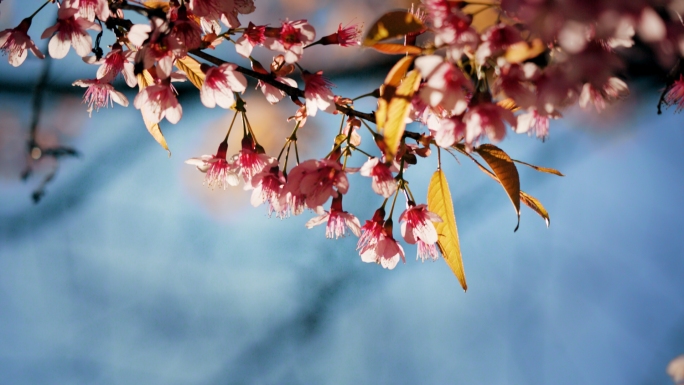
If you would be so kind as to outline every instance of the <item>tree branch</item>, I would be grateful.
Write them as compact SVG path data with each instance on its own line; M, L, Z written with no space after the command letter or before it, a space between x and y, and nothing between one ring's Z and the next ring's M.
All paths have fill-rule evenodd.
M257 79L282 91L287 95L294 100L298 98L305 98L304 91L286 84L277 81L272 74L263 74L241 66L237 66L236 71L242 73L247 76ZM373 123L376 123L375 116L373 113L365 113L343 105L336 104L336 109L346 115L360 118ZM225 61L202 51L198 49L190 51L189 53L197 57L216 65L221 65L227 63Z

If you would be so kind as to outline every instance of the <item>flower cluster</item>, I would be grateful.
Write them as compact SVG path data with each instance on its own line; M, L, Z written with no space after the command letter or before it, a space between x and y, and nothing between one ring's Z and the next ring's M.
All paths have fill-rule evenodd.
M422 5L384 15L368 32L363 44L384 53L405 53L376 90L364 90L356 99L334 94L334 85L319 70L305 70L299 62L312 46L353 47L361 45L361 24L339 24L335 31L317 40L315 28L306 20L283 20L273 25L242 24L240 18L255 11L254 0L173 0L140 5L136 2L104 0L50 0L14 28L0 32L0 48L14 67L23 64L29 50L39 59L45 58L28 34L34 15L49 4L59 7L54 25L45 28L40 38L49 39L48 54L57 60L66 56L71 48L85 63L99 66L93 78L74 80L73 85L87 88L84 97L89 112L116 104L128 106L128 99L113 86L120 74L128 87L139 87L133 103L149 129L165 119L174 125L182 120L183 110L172 82L189 80L197 87L200 101L208 108L232 109L242 122L242 147L234 154L227 149L235 118L216 153L186 160L204 173L207 186L222 189L242 184L251 194L252 206L267 205L268 214L283 218L310 210L317 215L306 223L307 229L326 224L326 237L359 236L357 247L361 260L392 269L406 256L393 231L393 217L400 221L402 241L417 246L417 259L437 260L445 236L436 229L456 225L442 205L433 207L416 200L406 178L409 167L436 152L459 152L471 158L482 149L490 150L510 132L527 133L543 140L549 137L551 120L560 118L565 109L575 105L600 111L628 94L628 85L620 78L624 65L620 53L635 44L635 39L650 47L664 67L675 67L662 93L661 104L684 109L684 68L675 62L684 54L684 27L679 16L684 10L680 2L641 0L626 2L507 0L486 2L423 0ZM266 153L252 129L242 94L247 90L250 77L270 104L292 100L294 129L277 156ZM340 128L332 141L332 150L317 159L300 160L297 145L299 129L320 112L342 115ZM381 204L363 226L357 216L343 209L343 196L350 192L349 175L358 171ZM229 63L210 54L208 50L228 41L247 64ZM353 101L362 97L378 98L377 109L371 114L354 109ZM255 48L273 51L273 62L266 68L252 57ZM548 220L546 212L535 199L510 196L519 211L520 199ZM104 32L109 31L113 40L107 52L99 45ZM481 154L486 162L507 162L507 156ZM484 11L495 11L489 22L473 22ZM399 195L404 197L406 209L397 215L394 211ZM147 21L136 25L127 17L131 14L143 15ZM484 170L511 191L496 174L497 168L489 164L493 171ZM365 130L371 140L361 141ZM403 44L390 40L403 37Z

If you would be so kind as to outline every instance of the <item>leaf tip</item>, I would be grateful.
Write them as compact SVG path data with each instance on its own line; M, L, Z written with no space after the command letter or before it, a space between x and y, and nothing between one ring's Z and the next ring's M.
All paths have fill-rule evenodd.
M517 232L518 228L519 230L520 220L520 215L518 212L517 223L517 224L514 230L514 232Z
M548 218L544 218L545 220L545 222L548 229L550 226L550 218L546 217Z

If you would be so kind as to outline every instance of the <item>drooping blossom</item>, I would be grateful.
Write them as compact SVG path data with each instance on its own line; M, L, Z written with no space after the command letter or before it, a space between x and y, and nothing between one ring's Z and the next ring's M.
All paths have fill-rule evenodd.
M684 108L684 75L680 75L679 79L674 82L669 89L665 95L664 99L665 103L669 106L676 105L676 112L681 112Z
M517 116L517 123L515 127L515 133L527 133L531 136L533 135L543 141L548 137L549 133L550 120L551 118L555 119L560 116L559 114L547 115L540 114L536 109L531 109Z
M92 44L92 39L86 30L101 31L101 27L97 24L86 19L77 17L78 9L62 6L58 12L58 19L56 24L46 29L41 36L42 39L52 36L48 46L48 50L51 57L58 59L65 57L69 50L71 45L78 55L82 57L87 55L91 52Z
M418 253L417 257L423 261L427 259L437 260L438 255L435 243L438 241L438 235L433 222L442 222L442 218L436 214L428 210L425 204L416 205L410 201L407 204L407 209L401 214L399 219L401 223L401 234L405 241L410 244L418 244Z
M684 384L684 355L680 355L672 360L668 365L666 369L667 373L672 379L675 385L679 385Z
M206 174L204 182L209 188L220 188L225 190L229 186L236 186L239 182L239 177L231 170L229 161L226 158L228 144L224 141L219 146L217 153L214 155L203 155L198 158L191 158L185 161L186 164L195 165L199 171Z
M110 12L108 2L107 0L66 0L63 5L65 7L77 8L79 12L79 17L86 19L92 22L95 20L95 17L104 22L110 17Z
M629 90L627 84L617 77L611 77L601 86L596 86L591 83L584 83L579 99L579 105L583 108L587 108L589 103L593 104L597 112L600 112L606 108L606 104L625 97L629 95Z
M319 109L329 113L336 111L336 105L334 99L334 95L331 89L332 83L326 78L322 76L322 71L311 73L304 71L302 77L305 83L305 88L304 92L306 100L307 115L314 116Z
M144 88L136 96L134 100L134 107L141 110L144 120L152 124L159 123L165 117L170 123L175 124L182 118L182 107L177 99L175 90L171 84L169 79L165 80L157 80L157 83Z
M7 29L0 32L0 50L4 54L8 55L8 61L12 66L17 67L25 61L29 50L38 58L43 59L44 57L43 53L38 49L27 33L31 23L31 19L26 17L18 26L13 29Z
M443 108L451 115L458 115L464 112L468 105L467 91L472 89L472 82L464 76L461 70L437 55L421 56L415 60L415 66L421 73L426 82L420 90L420 96L426 103L432 107L439 106Z
M380 264L382 267L390 270L395 268L400 259L405 262L405 257L403 249L392 236L392 220L388 219L383 226L384 210L381 208L376 211L372 219L367 221L361 229L361 235L357 244L357 249L363 262Z
M437 125L429 126L430 131L434 137L436 144L443 148L449 148L464 137L466 129L466 126L462 119L462 116L454 116L456 117L441 119Z
M349 187L349 182L346 173L339 161L330 159L316 160L312 159L303 162L294 167L289 173L285 191L291 193L292 196L305 196L305 203L306 207L313 209L324 204L328 199L337 197L340 194L346 194Z
M344 27L340 23L337 32L326 36L320 39L314 44L327 45L335 44L343 47L356 46L360 45L360 38L363 31L363 24L351 23Z
M464 121L466 125L465 140L466 144L470 146L478 140L481 136L486 135L492 143L496 143L500 141L505 137L506 131L506 122L511 126L515 126L516 122L515 118L512 112L504 108L492 103L480 103L469 109L464 116Z
M205 79L200 92L201 101L207 108L213 108L217 105L225 109L229 109L235 102L233 92L242 92L246 89L247 81L244 75L236 71L237 65L230 63L225 63L217 67L204 65L203 64L202 69L205 73Z
M315 29L305 20L289 21L285 20L280 28L266 28L265 34L266 38L263 44L268 49L284 53L286 63L293 63L301 59L303 52L303 47L313 42L315 37Z
M287 77L285 77L294 71L293 65L286 63L283 55L277 55L273 60L270 66L271 72L271 76L275 75L274 80L292 87L297 87L297 81ZM274 104L280 101L286 94L284 91L272 85L261 80L257 81L257 88L261 89L262 92L270 104ZM256 60L252 60L251 63L253 69L257 72L267 75L270 73Z
M275 158L268 156L260 146L258 146L251 135L246 135L242 141L242 147L240 151L232 157L232 169L242 177L247 187L251 187L250 182L254 175L262 171L266 167L277 163Z
M359 146L361 143L361 135L357 132L361 125L361 120L352 116L348 116L347 123L343 129L343 134L347 136L351 136L348 142L354 146Z
M279 168L277 164L273 163L273 165L265 167L262 171L254 175L250 182L253 191L251 197L251 201L252 206L256 207L268 201L268 212L269 216L275 213L277 217L282 218L287 217L289 208L288 200L286 195L282 193L286 180L282 172Z
M128 86L133 87L137 84L137 79L134 73L134 66L131 61L136 52L130 50L124 51L119 43L115 43L112 47L110 52L98 61L95 55L88 56L83 58L84 62L91 64L99 64L100 66L95 77L105 82L111 82L120 74L122 74Z
M498 24L487 29L482 35L482 42L478 47L475 56L477 63L484 64L488 58L491 58L502 54L511 45L523 41L519 31L515 27L505 24Z
M189 18L186 7L184 5L176 9L175 15L170 15L170 19L173 21L170 33L173 38L175 38L182 47L183 53L199 48L202 44L202 31L200 25L195 21Z
M241 37L236 40L235 45L237 53L246 58L250 56L254 47L258 45L263 45L265 38L265 34L266 26L257 26L250 22L249 22L248 26L243 33Z
M354 215L342 210L342 195L340 195L332 200L330 211L324 210L321 206L317 207L316 212L318 216L313 218L306 223L306 227L309 229L321 224L326 223L326 238L334 238L336 239L347 235L347 228L355 235L358 237L360 235L361 227L359 220Z
M127 107L129 103L127 98L120 92L115 90L113 86L107 82L100 79L84 79L76 81L71 85L83 87L88 87L83 98L83 103L88 104L88 111L90 116L93 110L98 111L103 107L107 108L115 102L120 105Z
M432 25L435 35L435 43L438 47L447 46L451 57L459 57L467 51L473 51L479 42L479 34L470 26L471 18L460 11L454 8L449 0L426 0L424 3L425 8Z
M397 182L394 178L390 169L385 163L381 162L379 158L370 158L360 169L359 173L363 176L372 178L371 186L374 192L386 198L389 197L397 191Z

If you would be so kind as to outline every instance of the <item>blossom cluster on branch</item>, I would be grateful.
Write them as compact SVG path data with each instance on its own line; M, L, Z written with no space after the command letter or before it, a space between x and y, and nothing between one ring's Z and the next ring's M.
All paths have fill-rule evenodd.
M266 205L269 214L282 218L311 210L318 215L306 223L307 228L325 224L328 239L355 234L361 259L391 269L406 256L392 225L398 219L403 241L417 246L419 259L436 260L440 253L466 288L451 197L441 167L441 152L461 153L504 188L519 218L521 202L549 221L548 213L537 199L520 190L516 163L561 176L558 171L517 161L495 146L511 131L547 139L551 120L561 118L564 109L574 105L599 110L628 94L628 86L621 76L624 66L621 54L638 40L650 46L662 66L672 68L659 104L684 109L684 77L678 60L684 53L683 0L584 1L528 0L426 0L409 10L387 12L361 36L363 27L352 22L317 40L316 29L306 20L282 20L272 25L245 24L239 19L255 10L254 0L181 0L159 1L107 0L48 0L15 28L0 31L0 48L14 67L23 64L29 50L38 58L45 58L28 33L35 15L49 5L59 8L54 25L45 27L40 38L49 39L48 54L57 60L66 56L71 49L86 63L99 66L94 78L74 80L73 86L85 87L84 101L90 113L106 106L130 104L124 94L114 88L113 81L121 75L129 87L139 87L133 105L141 111L145 127L164 148L168 148L159 125L163 120L176 125L184 114L172 82L189 80L198 88L199 98L204 107L231 109L236 114L216 152L186 161L204 173L207 186L222 189L241 184L252 193L252 206ZM400 57L382 84L354 95L335 95L332 84L321 71L304 69L299 60L315 45L368 48ZM271 105L288 98L292 104L292 129L279 154L266 154L248 120L248 109L241 95L247 90L250 77ZM316 159L300 159L297 146L301 126L320 113L340 114L340 130L331 140L331 149ZM350 190L348 175L356 172L365 177L382 204L365 223L343 209L343 198ZM428 187L427 205L413 195L404 172L413 164L436 153L440 164ZM231 44L248 65L227 62L209 52L219 44ZM353 101L365 97L377 98L377 108L371 112L356 111ZM266 67L251 56L255 48L273 51L273 61ZM229 135L241 135L240 150L228 151ZM115 41L109 47L99 46L103 32L111 33ZM146 17L146 23L134 24L128 16L134 13ZM405 210L394 212L399 195L404 196Z

